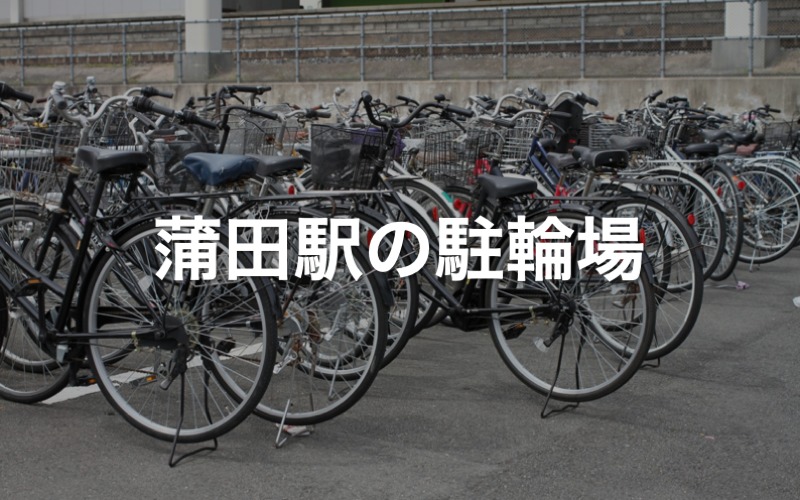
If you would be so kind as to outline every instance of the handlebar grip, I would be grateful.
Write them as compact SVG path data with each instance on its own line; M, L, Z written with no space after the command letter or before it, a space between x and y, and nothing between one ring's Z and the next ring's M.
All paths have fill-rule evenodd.
M16 90L4 82L0 82L0 99L10 99L12 98L21 100L28 103L32 103L34 99L34 96Z
M658 97L663 94L663 91L664 90L660 89L653 92L646 97L647 101L651 102Z
M159 104L152 101L146 97L135 97L132 102L134 109L143 112L151 112L169 117L173 117L175 115L176 111L168 107Z
M474 112L471 110L452 105L449 104L443 108L445 111L460 115L468 118L474 116Z
M471 99L474 103L482 108L487 110L491 108L492 106L490 102L481 98L477 97L472 97Z
M541 90L537 89L533 89L531 93L532 97L533 98L541 102L545 102L545 104L547 100L546 96Z
M549 104L544 100L539 99L532 97L528 98L526 98L524 102L530 105L538 107L546 106Z
M666 99L666 103L672 104L682 102L688 103L688 98L684 96L673 96Z
M772 107L768 108L768 111L772 113L777 113L779 114L783 112L781 110L776 108L770 108Z
M553 117L558 118L572 118L572 114L570 113L558 111L552 111L548 114L552 119Z
M56 108L56 109L60 110L64 110L69 106L64 96L57 92L52 92L51 95Z
M361 97L362 101L366 104L371 104L373 98L369 92L369 91L364 90L363 92L362 90Z
M597 106L599 105L599 101L596 99L592 97L584 95L584 100L586 103L596 107Z
M412 104L416 106L419 106L419 102L415 100L405 96L401 95L397 95L396 98L397 99L406 103L407 104Z
M702 120L706 120L708 117L704 114L688 114L683 116L684 119L691 120L698 120L698 121Z
M254 108L247 108L248 112L273 120L279 120L279 116L276 113L260 109Z
M515 123L514 121L502 118L495 118L493 121L494 124L505 128L513 128L515 127Z
M710 112L715 112L715 108L714 107L706 106L705 105L704 110Z
M156 96L162 97L170 99L174 97L174 93L163 91L161 91L154 87L146 86L141 89L141 95L145 97L149 97Z
M321 109L310 109L306 111L306 118L312 119L313 118L329 118L332 116L330 111Z
M257 94L262 94L272 90L271 86L260 86L238 85L230 85L226 87L230 92L241 92Z
M190 111L185 112L181 113L181 119L184 123L189 124L195 124L205 128L213 129L217 129L221 126L218 122L212 121L205 119Z

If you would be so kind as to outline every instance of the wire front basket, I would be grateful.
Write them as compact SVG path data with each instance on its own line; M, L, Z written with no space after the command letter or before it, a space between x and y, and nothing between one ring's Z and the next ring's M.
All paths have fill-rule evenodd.
M72 125L60 123L41 127L32 125L17 125L9 129L0 130L0 190L3 196L41 201L53 195L59 195L63 190L66 174L63 165L73 162L79 138L79 129Z
M502 159L505 161L521 161L526 159L531 147L533 135L539 124L539 120L535 117L526 117L517 121L514 127L509 129L503 129L503 135L504 141L502 153Z
M318 188L353 189L368 189L373 187L372 182L379 165L380 153L385 134L379 129L349 129L330 125L312 124L311 133L311 179Z
M608 123L604 122L590 123L584 122L579 135L580 144L591 149L608 149L608 139L614 135L626 135L627 127L620 123Z
M793 122L771 122L765 124L763 129L764 139L762 149L773 149L782 150L791 147L793 142Z
M423 168L424 176L429 180L441 186L462 186L474 184L477 176L487 171L487 161L483 157L485 153L493 148L497 137L492 130L480 127L470 128L465 131L454 125L430 129L426 131L425 136L423 156Z
M104 149L108 149L124 151L129 151L142 150L142 148L136 134L136 123L132 114L126 108L111 108L98 120L91 125L87 131L84 145L88 145Z
M284 128L280 121L266 118L239 110L233 110L230 115L228 123L230 130L224 151L225 153L238 154L273 155L290 153L293 147L303 136L303 129L297 120L289 119Z

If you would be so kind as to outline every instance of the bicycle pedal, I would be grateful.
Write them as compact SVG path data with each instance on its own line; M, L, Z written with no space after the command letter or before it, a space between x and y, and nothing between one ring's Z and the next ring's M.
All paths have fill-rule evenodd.
M503 331L503 335L505 339L510 340L518 338L526 329L525 325L520 323L520 324L513 325Z
M233 349L236 345L235 339L229 337L222 340L217 344L216 349L220 354L228 355Z
M89 375L81 375L76 377L73 386L89 386L94 385L98 382L95 378Z
M12 293L14 297L24 297L31 296L38 292L43 285L40 279L32 278L31 279L27 279L18 284L13 288Z

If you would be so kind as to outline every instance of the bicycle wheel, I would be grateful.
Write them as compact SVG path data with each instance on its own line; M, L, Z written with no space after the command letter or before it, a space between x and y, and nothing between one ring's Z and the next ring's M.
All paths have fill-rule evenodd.
M133 426L156 438L184 442L198 442L220 436L234 427L250 414L266 390L275 361L277 329L270 297L272 287L267 281L256 278L228 279L229 254L226 235L221 234L216 246L216 278L190 281L187 276L176 276L172 267L161 280L156 275L166 258L155 249L160 244L168 245L169 255L176 256L175 245L164 242L158 235L159 229L151 220L135 226L115 240L119 249L107 249L96 258L82 291L83 331L99 335L89 342L88 357L99 386L109 403ZM240 252L236 264L241 269L252 269L252 263ZM108 353L128 352L123 356L115 355L113 362L107 362ZM134 349L126 349L132 341Z
M701 308L703 293L702 254L699 241L684 217L655 196L638 193L627 193L620 199L605 204L602 208L603 213L613 217L633 217L637 219L644 248L652 267L653 285L657 308L654 334L646 359L659 358L671 352L683 343L695 325Z
M38 319L30 317L20 306L21 300L36 305L36 294L19 296L13 299L3 292L0 301L0 323L2 323L3 337L0 343L0 397L20 403L36 403L53 396L68 384L68 363L61 364L55 360L52 346L41 343ZM0 238L28 262L35 267L37 258L46 249L43 265L39 269L50 279L64 286L73 263L76 248L74 235L64 227L57 228L47 243L43 239L49 220L38 208L22 205L8 205L0 209ZM5 255L0 255L0 269L13 284L22 284L29 276ZM45 291L45 321L54 317L64 300L51 291Z
M397 357L417 330L417 316L426 311L428 306L419 304L423 297L420 292L420 285L415 275L400 277L396 269L411 265L418 255L409 242L403 241L404 247L399 256L398 263L385 276L392 294L392 303L388 307L388 326L386 347L381 364L381 368L385 367ZM369 246L376 231L388 223L385 217L372 210L362 207L359 211L351 213L360 221L363 245ZM382 241L380 253L384 257L391 252L391 241Z
M744 225L742 250L739 257L740 261L748 263L764 263L774 261L789 252L800 238L800 189L795 182L782 171L768 164L755 163L742 167L735 172L744 185L742 192Z
M727 166L720 164L712 164L700 171L701 175L707 180L721 200L725 208L727 234L721 260L710 276L712 280L721 281L729 277L733 272L738 261L738 257L742 247L743 239L743 213L740 193L739 180Z
M726 217L722 202L711 187L703 178L691 171L684 169L668 169L662 168L642 173L647 180L661 181L651 185L650 189L675 207L689 222L703 247L705 259L705 265L703 273L704 279L708 279L717 267L723 255L727 233Z
M425 209L415 201L402 193L398 193L398 197L406 210L410 213L411 219L407 218L394 198L390 196L385 197L383 207L387 212L379 214L389 222L409 222L418 226L424 231L430 241L438 241L438 223L434 223L428 215ZM420 284L420 297L413 336L431 324L432 319L439 309L433 298L435 296L434 289L428 282ZM437 256L435 252L429 252L426 267L430 273L435 275L437 264ZM417 240L413 239L411 244L415 252L419 250L416 246Z
M356 280L348 269L343 252L339 252L333 279L314 281L307 278L293 278L278 285L279 301L284 306L278 332L278 354L270 386L254 412L259 416L274 422L296 425L316 424L336 417L357 403L365 394L378 374L386 348L389 315L387 307L392 302L390 281L372 269L364 252L356 247L353 252L354 263L363 274ZM290 270L297 257L297 251L289 249ZM272 212L269 217L288 218L286 213Z
M575 261L583 252L582 246L572 239L572 278L561 281L537 280L533 273L526 273L525 280L519 281L516 273L507 270L511 247L505 242L501 256L492 267L504 273L502 279L490 280L486 288L487 306L494 310L490 319L490 331L495 346L504 362L516 377L536 391L559 400L576 402L597 399L617 390L634 375L647 353L654 330L656 309L654 293L644 269L634 282L608 281L590 268L578 271ZM547 215L555 215L567 227L580 233L585 226L585 213L561 207L553 207L550 212L529 217L529 221L541 223ZM531 314L540 308L552 313Z
M392 177L387 180L392 187L397 189L419 204L425 211L433 225L437 225L440 218L451 218L463 216L454 208L454 198L444 189L429 181L420 178ZM426 280L422 280L420 286L423 292L420 296L420 306L418 316L418 325L414 334L418 333L424 329L438 323L447 315L445 311L438 307L432 298L436 295L434 288ZM428 268L434 275L436 268L436 255L430 254ZM438 226L436 233L429 234L430 238L438 237Z

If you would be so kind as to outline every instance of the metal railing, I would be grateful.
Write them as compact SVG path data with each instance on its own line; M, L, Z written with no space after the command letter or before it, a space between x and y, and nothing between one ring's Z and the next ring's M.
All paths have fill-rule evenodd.
M725 4L729 1L666 0L650 1L365 12L345 12L222 19L208 22L222 24L222 49L207 59L214 67L209 81L288 81L434 79L506 79L640 76L651 77L712 75L799 74L800 45L800 6L796 0L769 0L767 35L754 36L756 0L748 0L750 36L725 37ZM23 85L52 82L55 73L75 84L83 75L96 75L101 82L184 82L193 53L185 51L185 20L171 19L158 21L6 27L0 29L0 76ZM715 44L722 41L739 41L747 51L747 63L733 69L716 66ZM768 44L776 59L772 64L761 60L759 44Z

